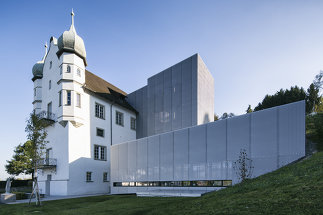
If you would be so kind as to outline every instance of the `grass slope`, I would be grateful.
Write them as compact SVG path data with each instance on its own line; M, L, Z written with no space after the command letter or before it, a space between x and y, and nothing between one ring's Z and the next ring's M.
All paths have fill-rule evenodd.
M88 214L187 214L323 214L323 152L318 152L310 158L302 161L282 168L273 172L220 191L210 193L200 198L141 198L133 195L101 196L73 199L43 202L43 207L29 206L27 204L11 205L0 205L0 214L73 214L77 215Z

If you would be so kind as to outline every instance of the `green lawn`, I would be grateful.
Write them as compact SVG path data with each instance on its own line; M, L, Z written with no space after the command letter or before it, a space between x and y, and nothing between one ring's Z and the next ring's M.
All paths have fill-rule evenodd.
M287 166L276 171L223 190L217 192L213 192L199 198L160 198L138 197L132 195L102 196L44 202L42 207L38 207L25 204L13 205L0 205L0 214L76 214L74 215L88 214L92 215L97 214L295 214L323 214L323 152L318 152L310 158L302 161L298 163Z

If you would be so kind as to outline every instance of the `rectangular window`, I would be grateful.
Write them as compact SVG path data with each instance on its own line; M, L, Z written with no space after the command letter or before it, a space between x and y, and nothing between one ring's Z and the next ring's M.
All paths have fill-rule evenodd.
M52 102L50 102L49 104L48 102L47 109L47 117L49 117L51 115L52 111Z
M136 119L132 117L131 118L131 128L132 130L136 130Z
M60 91L59 94L59 106L63 105L62 104L62 91Z
M106 160L106 147L104 146L94 145L94 159L97 160Z
M104 119L105 115L104 117L104 106L97 103L95 103L95 116L99 118Z
M49 80L49 91L51 88L51 80Z
M103 182L108 182L108 174L109 173L105 172L103 174Z
M124 124L123 113L122 113L118 111L116 111L116 124L119 125L123 126Z
M92 182L92 172L86 172L86 182Z
M104 137L104 129L96 128L96 135L102 137Z
M80 108L81 108L81 94L77 93L76 96L76 106Z
M34 88L34 96L36 96L36 88Z
M71 91L65 91L67 92L67 96L66 105L69 106L71 105Z
M60 76L62 74L63 66L61 64L60 69Z

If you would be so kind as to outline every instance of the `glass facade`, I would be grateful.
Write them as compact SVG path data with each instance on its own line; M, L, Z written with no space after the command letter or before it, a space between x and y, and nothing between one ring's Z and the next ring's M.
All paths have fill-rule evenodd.
M113 185L115 187L227 187L232 186L232 180L202 180L200 181L159 181L139 182L114 182Z

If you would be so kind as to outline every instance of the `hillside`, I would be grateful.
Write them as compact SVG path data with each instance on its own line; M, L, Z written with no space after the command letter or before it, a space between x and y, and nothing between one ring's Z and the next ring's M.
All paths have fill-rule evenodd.
M133 195L103 196L92 197L44 202L42 207L38 207L25 205L0 205L0 214L75 214L79 215L84 214L168 214L323 214L323 152L318 152L311 157L285 167L273 172L220 191L210 193L200 198L148 198L137 197Z

